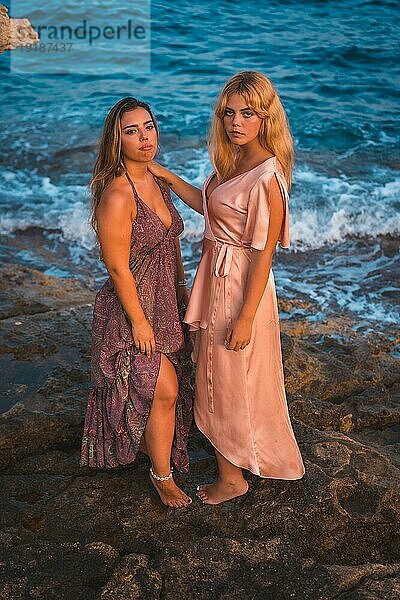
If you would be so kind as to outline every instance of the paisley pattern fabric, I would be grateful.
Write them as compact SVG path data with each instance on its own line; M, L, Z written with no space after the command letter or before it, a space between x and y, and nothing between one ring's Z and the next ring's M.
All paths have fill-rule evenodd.
M161 353L165 354L174 366L178 377L179 391L176 409L175 432L172 449L172 463L178 471L188 472L189 462L186 446L192 419L192 391L190 385L190 340L187 328L182 321L184 307L178 308L176 293L177 263L175 240L183 231L183 222L173 203L168 189L160 180L156 179L172 219L171 227L167 229L155 212L151 210L137 194L134 184L128 176L137 205L137 215L132 227L129 267L134 277L141 306L154 331L156 343L156 353L150 358L139 353L135 347L130 323L117 296L111 277L107 280L96 296L93 316L92 339L91 387L87 404L81 450L80 466L108 468L131 463L135 460L151 407L161 362Z

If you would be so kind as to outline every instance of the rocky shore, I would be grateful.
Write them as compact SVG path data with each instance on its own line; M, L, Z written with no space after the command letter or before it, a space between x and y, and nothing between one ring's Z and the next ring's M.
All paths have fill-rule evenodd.
M393 600L400 597L400 432L399 371L393 331L358 331L357 324L339 316L325 321L281 319L287 393L291 417L307 470L300 481L262 480L249 474L250 491L246 496L218 507L206 507L197 502L177 513L162 506L149 482L147 457L141 456L134 465L110 471L82 469L78 464L81 433L88 386L91 316L94 291L76 281L51 278L30 269L11 264L2 269L1 298L0 367L2 372L0 418L1 519L0 536L0 600L37 598L62 600L199 599ZM211 479L216 474L212 448L194 428L190 442L191 472L178 480L193 495L197 484ZM281 299L281 311L289 310L295 302Z

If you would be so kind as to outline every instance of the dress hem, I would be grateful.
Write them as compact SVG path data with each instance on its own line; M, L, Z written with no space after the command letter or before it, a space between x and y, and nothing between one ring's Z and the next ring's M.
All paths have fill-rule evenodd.
M254 475L258 476L264 479L274 479L288 481L295 481L299 480L303 478L305 474L305 469L303 473L300 477L293 478L281 477L277 477L262 475L260 473L256 473L247 467L240 465L235 463L221 452L208 436L203 432L196 422L196 425L199 430L207 439L218 452L227 460L236 467L244 469L248 471Z

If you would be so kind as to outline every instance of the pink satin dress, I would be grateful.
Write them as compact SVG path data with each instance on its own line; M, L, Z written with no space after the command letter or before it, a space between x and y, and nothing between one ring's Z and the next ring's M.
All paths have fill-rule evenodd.
M254 168L219 185L211 192L207 201L206 191L213 174L206 179L203 188L203 202L205 225L202 257L197 270L184 320L196 334L193 359L196 364L196 387L194 413L197 426L219 452L232 463L262 477L292 480L302 478L305 470L289 417L284 385L277 300L272 269L253 323L251 341L245 349L237 352L227 349L224 342L227 328L238 316L242 306L253 249L264 250L267 239L269 220L269 188L272 177L276 177L284 205L284 216L279 241L282 248L289 248L289 196L284 176L273 156Z

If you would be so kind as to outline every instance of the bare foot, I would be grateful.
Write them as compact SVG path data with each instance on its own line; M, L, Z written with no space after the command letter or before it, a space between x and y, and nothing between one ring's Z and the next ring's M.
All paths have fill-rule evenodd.
M224 483L219 480L211 484L205 484L198 486L196 495L199 497L204 504L208 504L215 505L232 499L245 494L248 490L248 484L245 480L233 483Z
M192 499L183 492L176 484L172 478L168 480L164 481L158 481L153 478L150 473L150 479L164 505L173 508L181 508L189 506L192 502Z

